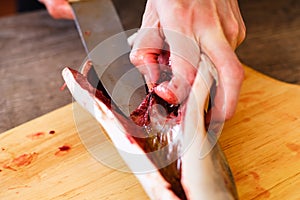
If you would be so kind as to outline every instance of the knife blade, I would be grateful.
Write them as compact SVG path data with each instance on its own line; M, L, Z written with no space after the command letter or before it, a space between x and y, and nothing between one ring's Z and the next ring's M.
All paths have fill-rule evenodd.
M132 110L136 108L146 95L145 84L143 77L131 63L129 59L129 53L131 49L127 41L127 35L124 30L116 10L111 0L69 0L74 13L76 26L89 60L91 60L94 68L100 80L106 91L112 100L125 116L129 116Z

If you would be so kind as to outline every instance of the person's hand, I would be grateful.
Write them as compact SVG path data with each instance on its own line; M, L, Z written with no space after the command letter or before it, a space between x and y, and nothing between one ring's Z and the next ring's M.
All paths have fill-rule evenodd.
M56 19L74 19L74 16L71 7L68 2L67 0L38 0L46 6L47 10L52 17Z
M183 101L188 95L196 74L200 59L200 52L205 52L215 65L218 72L219 83L217 89L212 110L228 119L232 117L235 111L241 86L244 78L244 72L241 64L234 51L237 47L245 38L245 26L239 10L238 4L236 0L173 0L167 1L163 0L148 0L143 18L142 24L135 41L130 56L131 62L138 67L141 72L145 77L148 87L156 92L156 94L168 102L173 104L177 104ZM168 44L170 51L170 59L173 76L169 82L164 82L158 85L156 83L160 76L161 64L161 59L165 42ZM164 60L162 63L167 64Z

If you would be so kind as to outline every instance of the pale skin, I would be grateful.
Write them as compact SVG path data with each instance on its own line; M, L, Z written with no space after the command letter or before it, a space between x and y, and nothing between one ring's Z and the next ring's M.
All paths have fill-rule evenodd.
M74 16L71 7L68 2L69 1L63 0L38 0L45 5L49 13L53 18L58 19L74 19Z
M133 49L130 55L131 62L144 74L148 87L156 92L160 97L173 104L177 104L185 100L189 93L189 89L193 82L196 74L196 67L199 64L200 52L204 52L212 61L217 69L219 82L216 93L215 100L215 104L211 111L220 114L215 115L216 120L221 119L228 119L233 116L237 105L239 94L244 77L244 71L240 62L235 53L235 49L239 46L244 39L246 30L243 20L241 16L237 0L148 0L145 10L141 27L134 42ZM74 19L73 14L66 0L39 0L45 4L50 14L55 18L63 18ZM167 42L170 53L171 68L173 73L172 79L157 86L156 82L159 78L161 67L163 66L158 63L167 64L166 59L162 58L162 49ZM59 8L64 7L62 14L53 11L55 4Z

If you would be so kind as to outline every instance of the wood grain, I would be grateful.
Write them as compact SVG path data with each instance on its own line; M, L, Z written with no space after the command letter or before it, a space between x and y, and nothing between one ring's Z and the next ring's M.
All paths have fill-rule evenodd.
M84 147L81 142L74 123L72 103L66 106L46 115L11 130L5 133L0 135L0 182L2 187L0 189L0 199L64 199L133 199L146 198L145 194L135 177L129 173L121 172L106 167L93 158ZM29 154L37 156L28 164L17 164L14 161L21 157ZM90 126L89 123L80 127L86 131L88 131L93 138L93 132L98 130L96 126ZM62 152L58 149L63 146L69 146L70 150ZM31 137L41 132L45 133L38 137ZM53 135L48 133L52 130L56 131Z
M227 157L233 171L236 180L238 184L238 189L241 199L300 199L300 193L299 189L300 185L300 109L300 87L295 85L286 84L264 76L250 69L247 69L246 78L242 90L236 115L233 119L227 122L220 139L221 145Z
M71 104L6 132L0 135L0 199L59 199L147 199L146 195L133 175L108 168L95 160L95 154L91 155L83 145L82 134L91 136L90 142L97 141L99 128L91 116L84 112L77 116L76 130L73 116L74 108ZM298 100L300 96L300 87L279 82L264 76L246 67L246 75L236 116L226 123L220 141L222 147L227 157L235 178L241 200L262 199L280 200L285 199L300 199L300 184L300 104ZM58 149L65 145L71 148L63 152ZM49 134L50 130L55 130L55 134Z

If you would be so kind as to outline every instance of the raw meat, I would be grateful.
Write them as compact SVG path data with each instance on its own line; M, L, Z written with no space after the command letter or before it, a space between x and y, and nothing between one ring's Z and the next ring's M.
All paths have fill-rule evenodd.
M141 168L145 169L145 173L135 173L136 176L151 199L229 199L238 199L237 194L230 169L222 152L218 145L210 144L207 139L207 133L204 122L205 108L211 86L214 80L211 71L212 65L205 55L202 55L200 66L189 97L180 105L171 105L165 102L152 92L150 92L138 108L131 114L131 118L125 117L118 109L104 91L102 86L98 84L98 90L95 84L90 84L96 80L91 81L91 77L95 77L90 63L86 64L83 70L83 74L69 68L65 68L63 72L63 76L68 87L76 101L91 113L104 128L115 146L119 149L125 149L140 156L136 157L130 157L121 150L119 153L133 173L140 172ZM204 158L200 158L200 151L209 152ZM164 76L162 79L169 78L168 76ZM213 149L210 151L212 145L214 145Z

